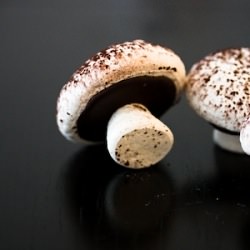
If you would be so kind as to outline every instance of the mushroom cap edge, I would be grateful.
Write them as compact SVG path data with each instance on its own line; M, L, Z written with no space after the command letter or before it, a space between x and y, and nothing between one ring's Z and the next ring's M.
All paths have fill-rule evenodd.
M56 119L59 130L64 137L70 141L91 143L92 142L80 137L77 130L77 121L83 111L91 98L96 94L125 79L141 76L163 76L172 80L176 87L176 101L184 88L186 73L184 64L178 55L170 49L159 45L154 45L143 40L134 40L134 41L117 44L112 45L106 49L99 52L88 60L75 71L67 83L63 87L60 92L57 102L57 110Z

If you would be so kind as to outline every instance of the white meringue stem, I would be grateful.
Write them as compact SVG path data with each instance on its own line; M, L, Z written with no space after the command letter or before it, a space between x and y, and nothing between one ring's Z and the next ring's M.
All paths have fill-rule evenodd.
M240 140L241 146L243 150L246 154L250 155L250 117L248 117L248 118L242 125L240 132Z
M213 132L213 140L217 145L226 150L236 153L244 153L240 142L240 138L239 135L235 135L223 132L223 131L216 129L214 129Z
M140 104L134 103L123 106L118 109L112 116L109 121L107 129L107 148L112 158L120 165L130 168L145 168L157 163L166 156L173 146L174 138L170 129L162 122L151 114L147 108Z

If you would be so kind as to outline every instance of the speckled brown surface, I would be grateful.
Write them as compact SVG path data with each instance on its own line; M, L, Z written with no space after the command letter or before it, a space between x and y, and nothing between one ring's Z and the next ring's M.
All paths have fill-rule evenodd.
M57 104L57 123L60 131L67 139L75 141L84 141L85 138L81 138L78 133L77 122L78 118L84 110L89 101L98 93L125 79L130 79L142 76L163 77L170 79L175 86L176 92L176 99L178 99L184 84L185 76L185 67L179 56L174 53L171 49L156 45L151 44L142 40L133 40L135 41L121 43L112 45L106 49L99 52L87 61L75 71L69 81L63 87L60 93ZM166 91L166 100L168 95Z
M229 48L212 53L208 55L195 64L193 66L188 74L188 79L186 87L186 93L189 103L194 110L202 117L213 124L224 129L235 132L239 132L241 125L249 115L250 111L250 48Z
M137 169L149 167L161 161L169 152L172 148L174 141L174 137L171 130L161 121L153 116L148 109L141 105L134 103L123 106L114 113L109 121L107 131L107 145L110 155L116 162L125 167Z

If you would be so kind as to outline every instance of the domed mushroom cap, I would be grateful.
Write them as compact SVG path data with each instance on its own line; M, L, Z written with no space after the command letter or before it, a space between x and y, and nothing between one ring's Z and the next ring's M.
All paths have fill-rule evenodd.
M57 122L60 132L68 139L74 141L96 142L105 141L107 123L113 112L122 106L131 103L140 103L144 105L155 115L159 117L172 105L178 100L185 81L185 68L183 63L179 57L171 50L158 45L154 45L141 40L135 40L133 41L113 45L98 53L87 61L75 71L70 79L63 87L58 98L57 105Z
M221 50L208 55L192 66L187 76L186 93L187 98L192 108L202 117L219 128L233 132L239 133L242 123L245 121L249 114L250 106L250 48L231 48L229 49Z

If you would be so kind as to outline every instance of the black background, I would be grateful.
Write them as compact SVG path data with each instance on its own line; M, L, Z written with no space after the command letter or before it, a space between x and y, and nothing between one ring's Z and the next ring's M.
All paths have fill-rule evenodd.
M88 147L66 141L58 131L55 118L57 97L61 88L78 66L95 53L111 44L139 38L170 47L182 57L188 71L192 64L208 53L218 49L227 47L248 46L250 41L249 22L250 0L214 0L210 1L186 0L166 1L154 0L111 0L103 1L57 0L10 1L1 0L0 7L0 160L0 250L83 249L146 249L162 250L203 249L220 249L233 250L250 249L250 216L249 212L250 198L250 157L225 152L213 145L212 138L212 127L194 113L187 104L184 95L179 104L170 109L162 118L172 130L175 136L175 144L169 155L161 162L150 169L139 171L129 170L115 164L110 158L104 145Z

